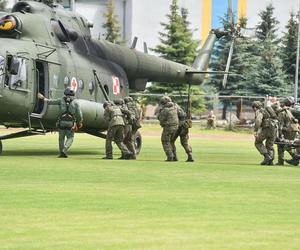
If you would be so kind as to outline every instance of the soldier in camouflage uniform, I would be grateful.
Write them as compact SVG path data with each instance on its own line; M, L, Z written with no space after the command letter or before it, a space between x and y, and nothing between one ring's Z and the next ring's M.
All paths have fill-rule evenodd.
M294 104L294 100L292 97L288 97L283 101L282 108L278 113L279 127L279 140L283 142L287 140L290 141L294 141L299 130L298 120L294 118L293 114L291 113L290 109ZM288 145L284 145L278 144L278 161L277 165L284 165L284 151L286 151L291 155L292 159L290 160L286 160L286 162L290 164L295 166L299 164L299 159L300 159L296 152L296 151L292 146Z
M258 151L264 156L264 160L261 163L261 165L273 165L274 153L274 148L273 146L276 139L277 135L276 115L274 111L268 110L262 106L262 102L256 101L252 103L252 107L255 113L255 125L254 129L255 133L255 145ZM265 146L264 142L265 140Z
M176 105L179 122L179 126L174 136L171 140L171 144L173 147L174 160L176 161L178 160L177 158L175 142L177 140L178 136L180 137L180 141L182 146L185 150L186 153L188 157L186 161L188 162L192 162L194 161L192 155L192 149L190 145L188 144L189 136L189 129L191 126L190 122L187 117L187 115L184 111L179 105L175 104Z
M82 113L80 109L79 103L74 99L75 92L68 87L64 92L65 97L58 99L49 99L45 98L42 94L38 93L38 98L46 101L50 105L59 105L60 114L57 123L59 134L59 149L60 153L59 158L67 158L67 152L71 146L73 142L74 138L74 131L82 127L83 118Z
M134 114L134 118L132 122L132 134L135 135L136 131L141 128L141 122L140 124L141 116L141 110L137 105L135 101L130 97L125 97L124 100L126 105L129 110L130 111Z
M113 155L112 140L116 143L118 147L121 151L122 155L120 159L129 159L132 155L123 142L124 136L124 128L125 126L122 112L120 108L112 103L108 102L103 103L104 110L104 118L105 120L108 124L108 129L106 139L106 157L102 158L104 159L113 159Z
M179 122L178 118L177 109L174 103L170 101L170 97L165 96L161 98L159 111L158 109L157 113L157 117L163 130L161 137L161 140L163 148L167 157L167 161L176 161L175 156L173 150L175 146L173 141L172 143L172 139L175 135L178 129Z
M121 111L122 112L125 126L124 129L124 137L123 142L128 149L130 151L131 155L130 159L136 159L136 156L134 144L134 140L132 130L132 126L133 122L135 119L134 113L130 111L124 101L125 100L119 99L114 101L115 104L120 107ZM121 158L125 158L123 154Z

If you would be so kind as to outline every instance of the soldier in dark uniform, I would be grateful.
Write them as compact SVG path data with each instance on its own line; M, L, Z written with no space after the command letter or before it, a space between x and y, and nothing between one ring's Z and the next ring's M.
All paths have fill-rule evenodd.
M113 159L113 155L112 140L116 143L118 147L121 151L122 155L120 159L129 159L132 155L123 142L124 136L124 128L125 126L122 112L120 108L112 103L108 102L103 103L104 110L105 108L104 114L104 118L105 120L108 124L108 129L106 139L106 157L102 158L104 159Z
M135 121L135 116L133 112L130 111L124 101L125 100L119 99L114 101L115 104L120 107L121 111L122 112L125 126L124 129L124 137L123 142L128 149L130 151L131 155L130 159L136 159L136 155L135 150L132 129L134 119Z
M171 140L171 144L173 147L174 160L176 161L178 160L177 157L175 143L175 142L179 136L181 144L185 151L188 157L186 161L189 162L193 162L194 160L192 156L192 149L190 145L188 144L189 136L189 129L191 126L190 122L187 117L187 115L184 111L180 106L176 104L177 111L179 122L179 126L174 136Z
M161 137L161 140L163 148L167 157L167 161L176 161L175 157L173 150L175 146L173 141L172 143L172 139L175 135L178 129L179 122L178 118L177 109L174 103L170 101L169 97L165 96L161 98L159 111L158 109L157 113L157 117L163 130Z
M277 136L276 114L271 112L264 108L261 102L256 101L252 103L252 107L255 113L255 124L254 128L255 134L254 133L255 139L255 145L258 151L264 156L264 160L261 163L261 165L273 165L274 153L274 148L273 146ZM265 140L265 146L264 142Z
M67 152L71 146L73 142L74 138L74 131L83 126L83 119L79 104L74 97L75 93L72 89L68 87L64 92L65 97L58 99L49 99L45 98L42 94L38 93L38 98L46 101L50 105L59 105L60 113L58 118L57 125L59 132L59 149L60 153L59 158L67 158Z
M278 112L279 128L279 137L280 141L294 141L299 130L298 120L294 117L290 110L290 109L294 104L294 99L291 97L286 97L283 102L281 110ZM300 158L297 154L295 149L291 146L278 144L278 161L277 165L284 165L284 151L286 151L291 155L292 159L288 160L285 161L288 163L296 166L299 164L299 160Z

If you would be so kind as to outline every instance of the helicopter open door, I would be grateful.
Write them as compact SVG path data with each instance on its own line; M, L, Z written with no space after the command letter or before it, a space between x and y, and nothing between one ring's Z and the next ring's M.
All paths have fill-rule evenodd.
M47 103L42 100L37 98L37 94L40 93L44 95L44 96L48 98L49 96L49 86L48 67L48 63L43 61L38 61L37 59L36 64L36 70L35 83L36 81L35 90L35 97L34 95L35 100L35 104L33 112L35 114L40 114L41 118L44 115L47 109Z

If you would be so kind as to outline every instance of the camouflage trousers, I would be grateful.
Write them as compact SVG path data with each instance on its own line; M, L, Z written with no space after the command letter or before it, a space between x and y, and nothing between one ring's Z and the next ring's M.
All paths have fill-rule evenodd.
M167 126L163 127L163 131L161 136L161 140L163 148L165 153L169 160L175 157L173 150L175 146L174 142L172 139L175 135L178 129L178 128L177 124L176 126Z
M136 151L135 153L134 140L134 135L132 130L132 126L128 124L126 126L125 124L124 135L124 139L123 141L125 145L128 149L133 155L134 157L136 153Z
M112 158L113 154L112 140L113 141L117 144L117 145L120 150L121 150L122 154L122 155L126 155L130 154L129 150L128 149L124 144L123 142L124 136L124 126L120 125L116 125L108 129L107 134L105 148L106 146L106 157Z
M59 151L62 152L67 153L67 152L71 146L73 142L74 138L74 132L71 130L67 130L59 129Z
M184 126L179 126L178 130L176 132L172 138L171 140L172 150L175 157L177 157L176 150L175 141L176 141L179 136L180 138L180 142L185 151L188 155L192 153L192 149L190 145L188 144L189 136L189 129Z
M276 139L277 135L277 129L274 127L267 127L260 130L259 130L255 139L255 146L260 153L261 155L269 154L269 155L273 160L274 158L274 143ZM264 143L263 143L265 140L265 146Z

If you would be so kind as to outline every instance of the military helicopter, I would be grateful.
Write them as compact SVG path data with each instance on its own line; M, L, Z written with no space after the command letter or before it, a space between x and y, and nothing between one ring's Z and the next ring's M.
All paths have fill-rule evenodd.
M71 87L76 93L76 97L79 101L84 120L84 125L81 131L104 139L107 126L104 120L104 111L102 105L105 100L113 100L129 96L129 90L144 91L147 82L151 81L155 82L201 84L207 67L216 38L221 36L220 32L212 31L198 55L192 67L180 64L141 52L135 50L135 46L128 48L114 44L104 40L95 40L91 38L90 29L93 25L87 20L78 14L65 10L62 6L51 1L20 1L13 6L11 13L4 13L0 19L0 123L8 128L23 128L22 131L0 136L0 153L2 153L2 140L44 134L55 129L58 112L58 106L48 106L46 102L38 99L36 94L41 93L48 98L62 98L65 87ZM141 147L141 136L139 133L135 135L137 152Z

